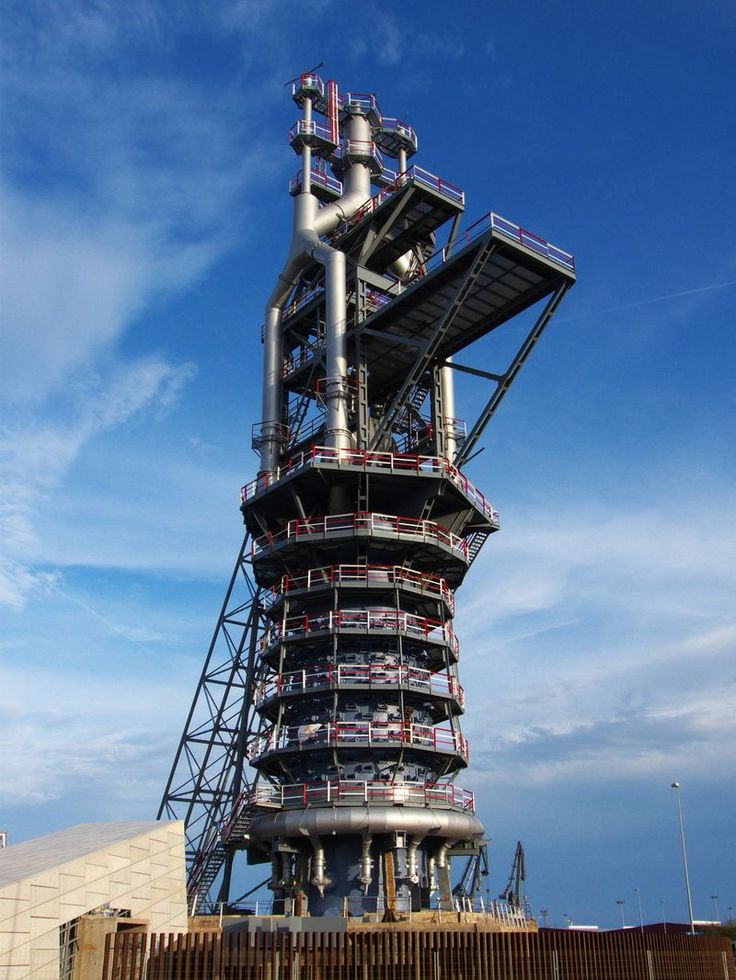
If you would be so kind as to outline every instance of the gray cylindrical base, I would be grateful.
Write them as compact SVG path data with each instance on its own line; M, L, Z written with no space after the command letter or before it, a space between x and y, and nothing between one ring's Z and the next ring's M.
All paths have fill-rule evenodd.
M355 834L370 833L377 834L397 832L457 840L480 839L483 835L483 825L473 813L430 808L394 807L371 806L367 807L325 807L306 810L284 810L255 817L249 829L250 837L259 840L268 840L279 837L329 836L333 834Z

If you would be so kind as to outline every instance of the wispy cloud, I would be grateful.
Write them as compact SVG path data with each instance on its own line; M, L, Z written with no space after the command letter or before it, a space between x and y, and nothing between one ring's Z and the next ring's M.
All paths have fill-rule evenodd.
M238 85L224 86L217 101L194 73L178 71L170 61L169 43L201 23L209 34L235 34L246 27L215 18L195 2L177 12L143 0L121 5L102 0L82 4L69 0L53 5L9 2L0 49L0 80L4 93L4 140L0 194L0 302L3 312L0 353L3 375L0 391L0 519L4 533L0 569L0 603L20 609L33 591L50 587L57 579L47 542L37 534L38 512L71 472L85 444L145 414L154 418L175 404L196 368L159 352L122 356L119 345L133 324L156 303L191 287L242 232L252 168L266 151L264 142L246 139L249 123L268 106L269 73L247 84L247 101ZM268 11L267 3L249 3L248 15ZM267 168L259 168L259 183L269 179ZM235 15L243 5L223 5Z
M195 371L193 364L174 365L160 359L147 359L114 368L112 375L88 379L85 384L78 383L67 398L56 400L53 413L41 417L37 410L20 413L0 425L0 527L3 539L3 553L0 563L0 603L19 609L35 589L46 589L58 578L57 573L34 570L33 561L49 562L49 556L34 529L34 515L43 501L56 489L68 473L83 446L95 437L153 409L164 411L171 407Z
M133 789L140 797L152 792L160 779L161 755L169 753L168 739L161 739L168 727L175 728L184 692L178 688L187 682L167 680L164 684L149 678L143 686L138 678L120 673L115 680L116 697L109 698L109 679L95 679L88 670L54 669L37 668L34 676L32 701L28 698L26 670L4 670L0 702L4 747L0 769L0 795L6 808L23 804L43 804L65 795L72 780L78 793L93 785L106 794L111 805Z
M487 544L460 610L464 681L475 690L484 687L486 701L471 700L466 724L473 750L473 770L482 784L525 786L563 780L636 779L673 772L723 775L723 748L736 734L736 628L732 603L736 573L730 557L736 548L736 530L730 517L734 505L728 493L704 496L680 486L678 494L652 508L629 503L624 513L614 506L569 503L555 507L552 520L542 501L512 512L504 533Z

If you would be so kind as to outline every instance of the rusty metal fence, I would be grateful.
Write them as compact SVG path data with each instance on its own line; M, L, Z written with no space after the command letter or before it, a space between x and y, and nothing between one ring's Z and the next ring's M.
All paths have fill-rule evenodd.
M150 935L125 933L109 936L104 961L103 980L736 980L736 970L729 940L715 936L667 935L634 931L603 933L544 931L538 933L490 932L473 929L396 929L360 929L344 933L251 933L241 932Z

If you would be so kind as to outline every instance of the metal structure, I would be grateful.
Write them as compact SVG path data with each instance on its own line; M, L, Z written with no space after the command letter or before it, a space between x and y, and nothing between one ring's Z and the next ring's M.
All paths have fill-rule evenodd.
M499 520L491 502L462 472L486 427L575 277L573 256L492 212L460 231L466 198L459 188L412 163L418 138L410 125L382 114L374 94L341 93L336 83L307 72L294 81L291 94L303 113L289 135L302 166L290 185L295 209L290 249L265 311L262 420L253 428L253 447L262 457L258 477L241 489L246 535L159 813L186 817L191 902L228 901L234 855L245 849L249 862L270 862L275 909L296 914L394 913L436 906L452 910L451 857L478 857L484 836L471 793L456 786L456 777L469 763L469 747L460 725L466 699L458 674L460 646L454 627L455 591ZM537 320L505 369L497 374L452 360L469 345L531 309ZM470 430L455 415L454 382L458 371L491 382L491 395Z
M521 890L522 884L526 879L525 856L524 849L521 841L518 841L513 862L512 868L507 886L500 896L500 898L506 901L513 907L520 908L522 904L522 894Z

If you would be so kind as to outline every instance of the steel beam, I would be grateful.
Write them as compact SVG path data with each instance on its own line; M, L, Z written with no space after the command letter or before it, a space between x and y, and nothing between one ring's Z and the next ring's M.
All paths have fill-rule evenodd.
M571 285L568 280L563 279L547 303L532 329L525 339L504 375L499 380L497 386L483 410L474 424L465 442L454 458L455 465L461 467L471 455L481 436L540 337Z
M401 387L395 396L377 428L369 448L374 449L391 429L406 402L407 398L436 359L438 349L450 329L477 280L498 245L490 237L481 249L457 288L454 295L414 363Z

